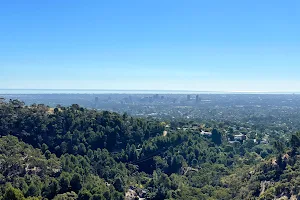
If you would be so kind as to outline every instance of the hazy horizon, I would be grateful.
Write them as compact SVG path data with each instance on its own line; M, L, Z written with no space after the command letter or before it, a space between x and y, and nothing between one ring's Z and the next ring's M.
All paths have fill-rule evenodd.
M0 95L21 94L300 94L300 91L293 91L289 92L279 91L275 92L269 91L207 91L185 90L136 90L108 89L0 89Z

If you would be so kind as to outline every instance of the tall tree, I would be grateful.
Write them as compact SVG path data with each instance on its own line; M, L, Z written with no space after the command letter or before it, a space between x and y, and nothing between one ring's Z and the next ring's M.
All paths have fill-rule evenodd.
M215 144L219 145L222 144L222 136L220 132L215 129L213 129L212 132L212 140Z
M77 192L82 188L81 177L79 174L75 173L72 177L71 181L70 182L71 187L73 191Z

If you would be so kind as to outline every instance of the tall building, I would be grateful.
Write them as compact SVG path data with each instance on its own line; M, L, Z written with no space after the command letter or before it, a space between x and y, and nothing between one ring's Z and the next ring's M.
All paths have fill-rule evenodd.
M99 100L99 97L95 97L94 108L97 108Z
M95 97L95 103L98 103L99 99L99 97Z
M187 101L190 101L191 99L191 95L187 95Z
M196 103L200 102L201 100L199 97L199 95L196 95Z

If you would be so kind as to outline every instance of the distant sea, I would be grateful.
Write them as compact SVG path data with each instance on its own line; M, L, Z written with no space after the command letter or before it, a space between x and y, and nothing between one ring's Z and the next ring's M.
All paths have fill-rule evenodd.
M176 90L107 90L103 89L99 90L89 89L0 89L0 94L180 94L201 93L223 93L225 92L205 91L196 91Z
M248 91L204 91L182 90L109 90L101 89L97 90L91 89L0 89L0 94L54 94L300 94L300 92L274 92Z

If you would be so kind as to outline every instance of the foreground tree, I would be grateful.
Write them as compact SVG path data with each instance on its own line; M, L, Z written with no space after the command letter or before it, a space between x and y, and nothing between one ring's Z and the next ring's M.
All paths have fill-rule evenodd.
M6 191L2 200L25 200L25 198L21 191L18 189L12 188L14 187L9 187Z

